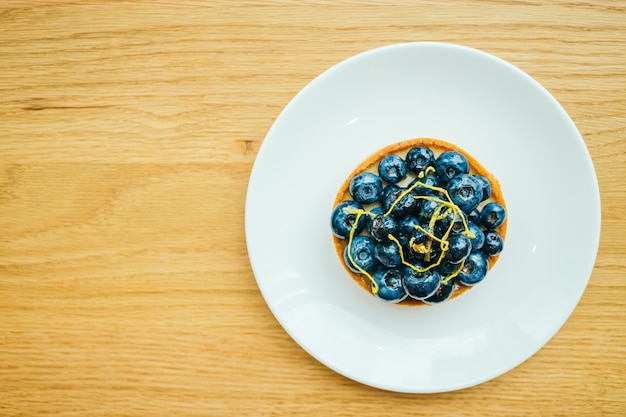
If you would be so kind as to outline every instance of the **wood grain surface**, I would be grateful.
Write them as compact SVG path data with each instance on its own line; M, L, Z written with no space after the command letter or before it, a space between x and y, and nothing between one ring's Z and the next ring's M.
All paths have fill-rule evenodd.
M505 416L626 416L626 100L626 3L622 0L514 1L180 1L2 1L0 5L0 416L377 416L388 415ZM602 197L602 235L597 261L587 289L570 319L544 348L520 366L489 382L462 391L432 395L396 394L360 385L324 367L299 347L278 324L261 297L247 258L243 219L247 182L255 157L267 131L284 106L310 80L339 61L374 47L409 41L447 41L482 49L510 61L539 81L559 100L581 131L595 164Z

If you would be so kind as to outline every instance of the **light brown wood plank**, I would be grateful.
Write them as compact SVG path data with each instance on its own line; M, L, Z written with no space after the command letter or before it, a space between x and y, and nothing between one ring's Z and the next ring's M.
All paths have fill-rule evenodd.
M0 3L0 298L0 415L15 416L312 416L325 415L366 416L423 414L465 416L626 416L626 281L626 213L626 2L609 0L517 1L238 1L7 1ZM517 368L485 384L457 392L432 395L395 394L363 386L325 368L290 339L269 311L258 289L247 258L243 219L248 178L263 138L282 109L302 87L333 64L371 48L406 41L446 41L478 48L506 59L534 77L558 99L580 129L595 165L602 197L602 239L591 281L572 317L545 347Z

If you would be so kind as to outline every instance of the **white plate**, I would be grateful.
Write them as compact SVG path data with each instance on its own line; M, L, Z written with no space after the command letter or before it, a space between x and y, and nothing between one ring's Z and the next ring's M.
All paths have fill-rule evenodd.
M365 384L387 390L416 393L446 392L478 384L507 372L534 354L560 329L578 303L592 271L599 243L600 203L597 181L590 156L576 127L559 103L538 83L516 67L490 54L457 45L437 43L409 43L388 46L361 53L327 70L299 92L278 117L263 142L251 174L246 203L245 224L249 256L260 290L274 315L293 339L315 358L338 373ZM460 297L434 307L404 307L382 303L361 289L346 273L334 249L330 227L330 216L336 192L349 173L365 158L386 145L417 137L433 137L452 142L469 152L500 180L509 215L505 250L485 281Z

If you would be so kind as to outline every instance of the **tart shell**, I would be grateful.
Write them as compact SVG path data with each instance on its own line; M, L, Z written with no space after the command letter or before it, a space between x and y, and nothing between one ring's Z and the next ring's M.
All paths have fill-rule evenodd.
M446 151L456 151L462 154L467 158L470 168L470 174L476 174L486 177L490 183L492 190L490 198L481 203L480 207L491 201L497 202L507 209L503 196L499 181L482 165L470 154L456 145L442 140L431 138L415 138L390 145L378 151L366 159L352 171L340 188L336 196L333 207L345 200L351 199L349 192L349 187L351 179L362 172L369 171L377 173L378 162L388 155L395 154L404 158L409 150L414 147L421 146L429 147L436 157ZM363 275L352 271L346 266L343 260L343 253L348 240L339 238L333 235L334 246L343 266L352 279L362 288L374 296L369 279ZM473 287L455 283L455 288L450 298L455 298ZM406 299L396 304L406 306L429 305L422 301L407 297ZM495 229L499 233L503 240L506 240L506 234L508 219L508 214L502 225ZM493 268L500 256L499 255L488 257L489 271Z

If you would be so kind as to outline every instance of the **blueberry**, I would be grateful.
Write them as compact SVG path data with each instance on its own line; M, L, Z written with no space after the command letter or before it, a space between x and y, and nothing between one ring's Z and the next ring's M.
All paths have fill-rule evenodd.
M477 181L480 185L482 189L482 197L481 201L484 201L488 199L491 195L492 190L491 185L489 181L486 177L479 175L474 175L473 177L475 181Z
M395 303L399 302L407 298L407 293L402 282L402 276L399 270L395 269L389 269L381 267L377 267L372 274L372 277L378 285L378 290L375 294L378 298L386 302Z
M390 215L380 214L375 217L372 222L370 233L375 239L379 240L387 240L389 234L394 234L397 228L397 224L394 218Z
M457 151L446 151L437 158L435 162L435 169L441 180L444 184L446 183L455 176L459 174L469 174L469 164L467 158Z
M371 228L375 217L384 213L384 209L379 206L377 206L369 210L369 214L364 217L366 217L365 222L365 228L371 235Z
M387 267L396 267L402 264L402 259L400 255L400 250L398 246L395 242L391 241L385 241L383 242L378 242L375 247L375 256L378 261L383 265Z
M338 204L333 210L331 217L331 227L334 235L342 239L348 238L351 230L355 225L357 214L349 212L356 210L362 210L362 206L356 202L349 199ZM356 235L362 231L367 221L367 215L361 215L358 224L356 225L355 234Z
M467 235L461 234L456 234L451 236L449 240L449 245L448 249L445 254L445 260L450 263L454 264L458 264L468 257L470 253L472 248L471 241Z
M379 163L378 168L379 174L382 180L386 181L390 183L397 183L403 179L404 179L407 173L407 166L404 160L400 157L394 154L385 156Z
M431 244L432 238L421 229L423 228L415 228L410 234L408 243L408 247L411 253L415 255L420 255L423 259L423 257L428 250L427 246Z
M457 281L466 286L472 286L483 280L488 270L489 265L486 256L480 252L473 252L468 256L460 273L456 277Z
M439 178L434 172L430 172L422 178L417 177L407 186L410 188L418 182L425 185L418 185L413 188L414 195L437 196L441 196L440 192L430 187L436 187L441 188L441 183Z
M435 293L429 297L425 298L423 301L428 304L436 304L441 303L449 299L452 295L455 289L454 280L450 279L444 283L441 283Z
M415 194L410 190L394 207L392 213L395 217L400 218L410 215L415 214L418 210L420 205L420 201L415 198ZM405 188L401 188L402 194L408 190Z
M481 223L485 228L489 229L493 229L500 226L504 221L506 217L506 210L500 203L490 202L483 207L481 214Z
M461 233L465 231L465 225L467 221L467 216L463 213L459 213L458 210L449 210L448 214L442 219L437 222L435 226L435 233L437 237L443 237L450 228L450 234Z
M396 201L408 189L392 184L385 187L382 194L381 201L386 213L393 205L392 215L399 219L417 211L420 203L414 198L414 194L410 192L405 195L396 203Z
M378 263L375 257L375 250L376 242L372 237L364 235L360 235L353 238L351 244L346 245L344 252L344 260L346 265L354 272L358 273L362 272L357 267L357 266L366 271L371 271ZM348 255L348 250L354 261L354 264L350 259Z
M404 287L409 296L415 299L422 300L431 296L436 292L440 285L441 281L441 276L434 268L423 272L419 272L407 266L402 269L402 278Z
M449 181L446 188L453 203L459 207L464 212L469 213L478 206L478 205L482 200L482 185L470 175L466 174L458 174Z
M431 240L433 239L421 229L415 229L410 237L407 245L409 252L415 259L431 263L436 261L440 257L442 250L439 242Z
M481 212L476 208L469 213L467 219L471 222L475 223L476 224L480 224L480 222Z
M494 230L489 230L484 232L484 236L485 240L483 246L481 250L488 256L494 256L499 254L502 252L504 243L502 238L499 233Z
M467 224L469 232L475 237L470 237L472 247L472 251L476 251L481 249L484 245L485 237L483 230L479 226L472 222L468 222Z
M433 216L437 210L442 204L442 202L431 199L419 199L416 201L419 201L418 220L428 222Z
M362 172L351 179L349 187L349 192L354 200L362 204L368 204L373 203L381 197L383 188L382 181L378 176L370 172Z
M418 146L420 147L415 147L409 150L406 156L406 164L410 170L417 174L421 171L425 170L428 166L432 166L435 160L433 152L428 147L422 146Z
M391 184L384 187L382 193L380 200L385 213L387 212L392 205L402 192L403 188L395 184Z
M455 264L445 261L444 261L436 267L436 269L440 274L442 277L446 277L458 271L460 267L460 265L459 264Z
M403 247L403 254L405 262L406 262L418 268L423 269L424 269L429 266L432 262L428 262L424 261L424 256L422 255L418 257L418 256L413 255L411 251L407 247Z
M408 243L411 235L416 228L419 224L418 220L412 216L406 216L399 221L397 227L396 234L393 236L399 241L402 246L406 246Z

